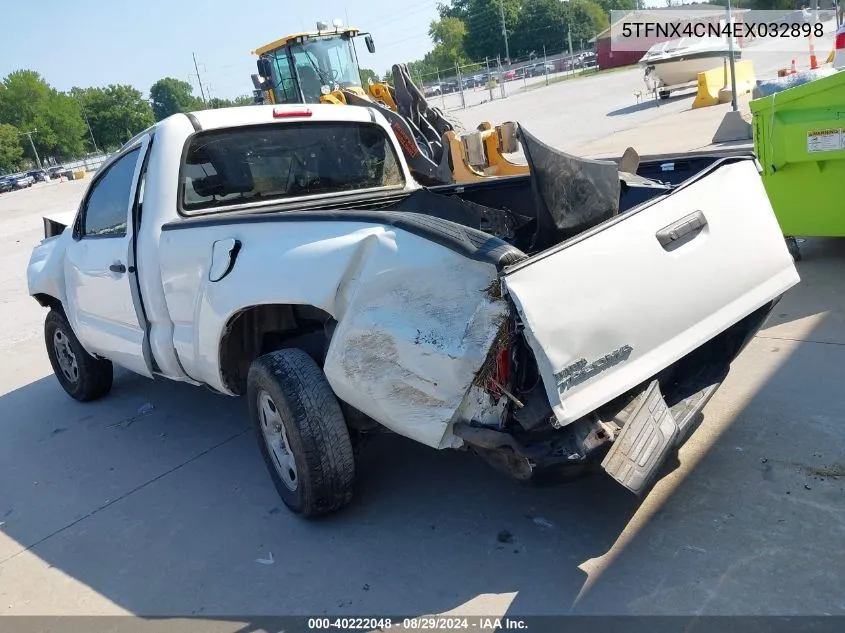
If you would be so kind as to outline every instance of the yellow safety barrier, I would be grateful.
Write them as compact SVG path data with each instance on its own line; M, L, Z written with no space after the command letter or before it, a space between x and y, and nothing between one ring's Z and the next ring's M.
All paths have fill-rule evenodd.
M726 64L698 74L698 88L696 97L691 107L694 109L729 102L731 98L730 64ZM735 62L736 84L737 95L752 92L755 82L753 63L749 60Z
M77 180L85 178L86 174L87 173L83 170L73 171L73 180Z

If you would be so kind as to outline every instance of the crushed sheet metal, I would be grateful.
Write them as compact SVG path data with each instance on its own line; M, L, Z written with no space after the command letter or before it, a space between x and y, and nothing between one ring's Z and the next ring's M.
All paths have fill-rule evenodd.
M343 313L335 330L325 364L326 377L339 397L391 430L434 448L456 447L462 442L449 431L451 423L461 419L464 412L479 410L461 406L496 336L501 322L509 313L508 302L490 296L486 291L498 274L492 265L471 260L429 242L421 242L413 257L403 258L402 266L385 267L380 261L395 254L387 252L384 240L365 240L351 262L335 298Z

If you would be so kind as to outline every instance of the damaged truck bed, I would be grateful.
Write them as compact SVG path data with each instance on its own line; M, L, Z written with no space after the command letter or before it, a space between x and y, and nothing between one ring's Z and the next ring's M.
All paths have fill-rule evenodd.
M35 250L28 270L30 293L52 311L46 322L47 351L62 387L78 400L102 397L110 386L112 361L147 376L204 384L225 395L246 395L263 457L281 497L292 510L308 516L337 509L350 501L354 476L352 438L387 429L437 449L468 449L519 480L595 462L635 494L647 491L668 454L683 442L733 361L784 292L799 280L750 154L687 156L653 165L629 153L621 163L580 159L550 148L521 128L519 134L531 174L470 184L422 188L412 180L389 124L368 108L276 106L209 111L171 117L133 140L96 176L71 226L45 219L45 239ZM96 216L98 183L123 171L126 209L106 240ZM638 176L670 172L667 179Z

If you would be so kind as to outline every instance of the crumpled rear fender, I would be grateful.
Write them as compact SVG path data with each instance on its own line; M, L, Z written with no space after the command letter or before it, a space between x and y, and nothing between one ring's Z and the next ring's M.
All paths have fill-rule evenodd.
M461 441L449 434L449 425L460 418L463 401L501 326L510 313L510 303L488 291L498 278L497 259L486 258L492 244L473 247L468 239L459 248L441 235L430 239L413 232L420 227L398 228L410 214L373 214L372 222L334 217L329 221L314 221L315 215L288 213L247 220L185 222L168 229L162 234L161 265L168 307L174 326L174 344L183 367L192 378L225 392L230 392L221 373L218 347L235 315L254 306L274 304L315 306L337 320L323 370L338 397L391 430L433 447L452 446ZM211 245L222 240L237 240L241 246L230 272L221 278L209 273L214 251ZM433 224L434 219L422 217L419 223Z

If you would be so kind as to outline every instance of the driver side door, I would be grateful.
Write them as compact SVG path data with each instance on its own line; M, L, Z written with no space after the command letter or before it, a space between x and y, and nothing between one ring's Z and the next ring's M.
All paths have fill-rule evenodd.
M138 143L129 148L96 175L84 198L75 223L73 240L67 248L65 260L65 276L68 316L75 333L87 351L108 359L139 374L152 377L146 334L136 275L134 252L134 209L141 204L142 189L139 185L150 139L145 135Z

